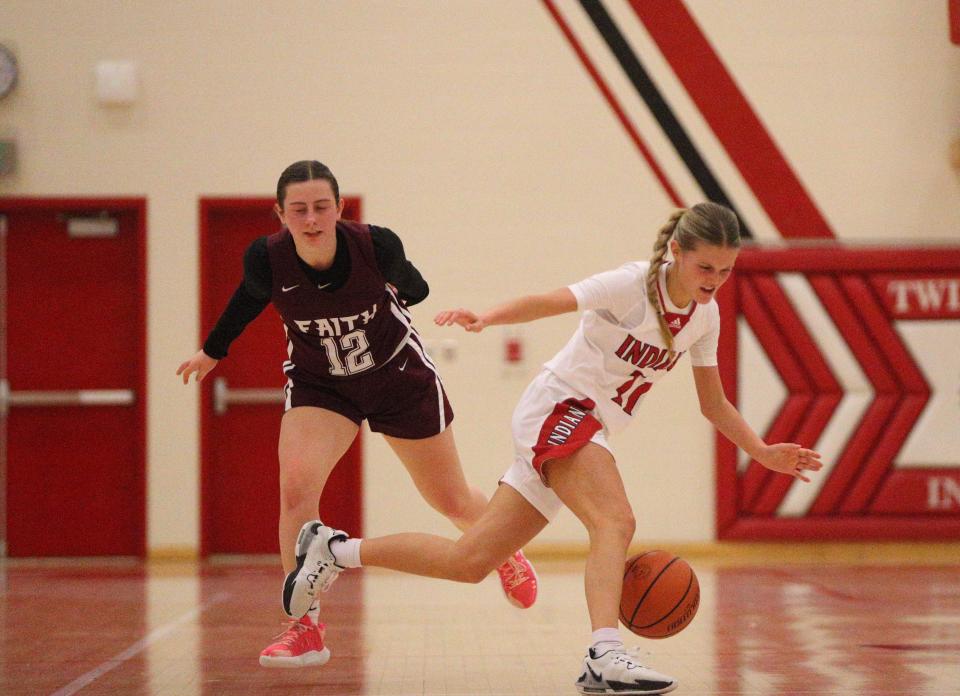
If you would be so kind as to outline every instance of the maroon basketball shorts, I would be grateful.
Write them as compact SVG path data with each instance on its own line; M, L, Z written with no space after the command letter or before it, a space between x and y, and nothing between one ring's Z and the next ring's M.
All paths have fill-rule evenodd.
M552 459L570 456L589 442L593 442L609 450L604 425L597 419L593 400L564 382L544 368L534 379L521 397L513 415L512 424L515 457L514 462L500 480L514 488L548 520L552 520L564 504L549 486L542 472L544 464Z
M321 384L296 379L296 367L291 370L285 391L286 395L286 410L302 406L314 406L339 413L359 425L366 419L372 431L399 438L422 439L442 433L453 419L453 412L435 366L416 337L410 337L406 345L384 366L371 372L347 379Z

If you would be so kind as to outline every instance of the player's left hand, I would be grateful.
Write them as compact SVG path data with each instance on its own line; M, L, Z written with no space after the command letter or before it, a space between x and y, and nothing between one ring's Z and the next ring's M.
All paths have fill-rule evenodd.
M482 317L467 309L461 308L453 310L445 310L438 313L434 319L435 324L439 326L449 326L456 324L462 327L469 332L480 332L487 326L487 322Z
M816 451L802 447L795 443L780 443L772 445L768 445L756 458L760 463L770 470L789 475L806 482L811 482L803 472L808 471L817 471L822 468L821 455Z

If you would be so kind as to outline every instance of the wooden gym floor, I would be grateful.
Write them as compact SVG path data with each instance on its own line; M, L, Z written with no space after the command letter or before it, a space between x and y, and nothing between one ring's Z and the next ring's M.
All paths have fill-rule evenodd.
M493 577L475 587L378 571L345 572L329 593L324 611L333 658L325 667L296 670L267 670L258 665L257 654L281 628L279 604L280 575L276 559L236 559L202 562L140 562L125 560L0 559L0 694L121 694L185 696L196 694L453 695L572 695L589 632L582 590L582 559L538 559L541 591L538 603L526 612L507 605ZM720 545L670 549L686 557L697 571L702 589L700 613L683 633L663 641L633 639L648 664L680 679L677 696L806 695L918 696L960 694L960 545L867 544L850 546Z

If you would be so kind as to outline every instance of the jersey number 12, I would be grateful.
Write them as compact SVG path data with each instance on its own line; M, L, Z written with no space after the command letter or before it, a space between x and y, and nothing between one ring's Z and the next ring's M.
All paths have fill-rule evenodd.
M373 367L374 359L369 350L369 343L364 330L358 329L341 336L338 340L332 337L323 337L322 342L325 349L330 366L329 370L331 375L338 376L346 376L355 374ZM344 355L341 359L341 351Z

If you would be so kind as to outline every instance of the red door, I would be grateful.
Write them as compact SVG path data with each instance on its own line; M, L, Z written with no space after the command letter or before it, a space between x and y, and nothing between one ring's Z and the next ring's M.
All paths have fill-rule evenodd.
M201 428L202 484L202 553L278 553L279 484L277 446L282 408L282 388L286 381L281 369L286 353L282 322L271 304L230 347L229 354L202 383ZM200 203L201 253L201 341L211 329L242 278L242 254L254 238L277 231L281 226L272 209L273 198L233 199L205 198ZM362 534L361 485L361 441L359 436L332 473L319 504L325 522L356 535ZM359 219L360 199L345 198L344 218Z
M6 282L0 288L4 333L0 340L0 418L5 448L5 506L0 505L0 519L6 522L7 551L12 556L145 555L145 203L142 199L98 200L0 198L0 259Z

